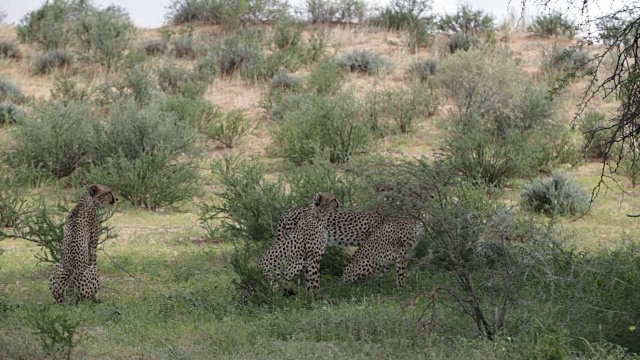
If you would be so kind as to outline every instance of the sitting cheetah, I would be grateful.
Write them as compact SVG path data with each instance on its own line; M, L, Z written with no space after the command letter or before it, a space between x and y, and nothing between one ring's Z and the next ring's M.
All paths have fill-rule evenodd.
M115 204L118 200L109 187L102 185L92 185L68 216L64 231L62 263L57 263L50 279L50 288L57 303L64 302L65 294L72 295L77 302L79 294L83 299L94 299L100 287L97 263L97 248L101 230L101 226L98 219L98 209L108 204Z
M291 220L295 218L295 222L289 222L281 218L277 237L273 245L260 260L258 265L271 280L274 284L274 292L278 289L277 279L284 273L285 292L290 293L289 284L301 270L304 270L306 287L307 292L317 293L319 289L319 274L320 261L325 251L327 234L326 227L326 217L340 206L336 197L330 193L317 193L309 207L295 209L295 217L290 209Z
M383 274L387 272L392 264L396 263L397 279L397 286L400 288L404 287L404 275L410 251L417 245L422 231L422 224L412 219L406 218L388 218L377 228L369 238L362 242L360 246L352 256L342 275L341 282L348 283L363 279L372 274Z

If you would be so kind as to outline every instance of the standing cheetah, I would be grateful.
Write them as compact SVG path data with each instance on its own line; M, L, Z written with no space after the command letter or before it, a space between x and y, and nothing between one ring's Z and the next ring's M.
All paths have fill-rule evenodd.
M395 262L397 274L397 286L401 289L404 285L404 274L407 264L407 260L410 252L418 243L422 230L422 224L412 219L406 218L388 218L377 228L369 238L362 242L360 246L352 256L342 275L341 282L349 283L366 278L372 274L384 274Z
M319 290L320 266L320 261L325 251L327 240L326 217L340 206L336 197L330 193L317 193L309 207L296 210L296 222L286 222L281 219L277 237L273 245L263 256L259 262L259 266L274 284L274 290L278 290L278 280L284 272L283 281L286 292L290 292L289 284L301 270L304 270L306 287L306 291L315 293Z
M101 231L101 227L98 217L98 209L111 203L115 204L118 200L110 188L104 185L92 185L74 208L68 215L64 231L62 263L57 263L50 279L50 288L57 303L63 303L66 295L71 295L78 301L78 295L85 299L94 299L99 289L99 274L97 266L97 248Z

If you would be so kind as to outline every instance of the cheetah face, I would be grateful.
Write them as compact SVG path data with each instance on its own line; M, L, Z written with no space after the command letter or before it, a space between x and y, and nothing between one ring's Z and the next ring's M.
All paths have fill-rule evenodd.
M94 198L101 208L102 207L108 205L112 205L117 203L118 199L110 188L104 185L99 184L95 184L90 186L88 191L90 196Z
M314 205L316 209L320 209L325 210L325 209L334 210L340 207L340 203L334 194L326 192L320 192L315 195L314 200Z

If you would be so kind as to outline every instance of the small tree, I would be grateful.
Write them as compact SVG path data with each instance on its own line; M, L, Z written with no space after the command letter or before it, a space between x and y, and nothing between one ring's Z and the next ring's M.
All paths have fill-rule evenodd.
M93 10L84 16L80 18L76 26L76 32L79 42L83 49L84 60L91 63L103 65L108 71L113 70L120 66L124 60L125 51L129 44L134 28L126 9L112 5L102 10Z
M492 16L483 12L482 10L474 10L470 5L460 5L458 8L456 13L452 15L446 14L438 21L438 28L442 31L450 31L454 33L458 33L469 34L475 36L481 35L486 32L494 30L494 20Z

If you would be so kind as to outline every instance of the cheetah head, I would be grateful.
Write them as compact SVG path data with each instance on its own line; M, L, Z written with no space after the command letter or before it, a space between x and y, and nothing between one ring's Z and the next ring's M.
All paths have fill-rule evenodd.
M110 188L104 185L99 184L95 184L90 186L88 190L88 194L96 201L99 207L102 207L108 205L117 203L118 199Z
M325 209L334 210L340 207L340 204L337 198L334 194L326 192L319 192L314 196L314 200L313 202L314 208L323 210Z

